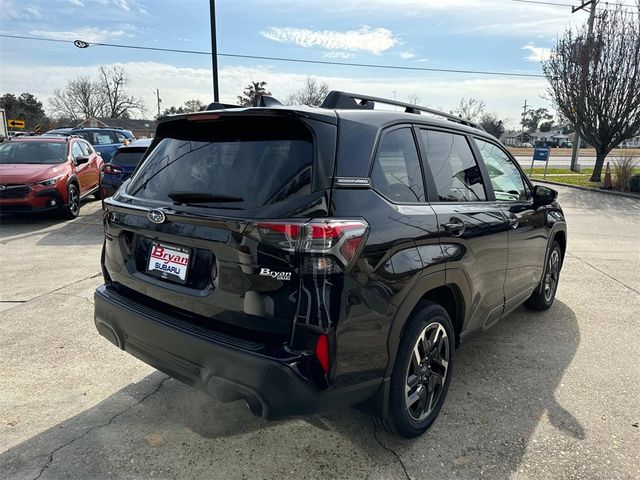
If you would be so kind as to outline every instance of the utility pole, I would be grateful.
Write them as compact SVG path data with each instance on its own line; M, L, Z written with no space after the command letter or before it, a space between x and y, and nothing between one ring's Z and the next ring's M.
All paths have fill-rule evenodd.
M523 110L522 120L521 122L522 126L521 133L520 146L522 146L524 142L524 125L527 108L527 100L525 99Z
M157 114L159 118L161 113L160 111L160 108L161 100L159 96L159 89L156 89L157 105Z
M582 10L589 6L590 10L588 22L588 30L587 41L590 45L593 34L593 30L595 18L596 8L598 0L591 0L587 1L581 0L581 5L577 7L572 7L572 13ZM578 159L579 161L579 154L581 143L581 136L577 125L574 125L575 133L574 137L575 141L574 141L570 166L570 171L577 171L579 168ZM588 57L586 67L588 72L590 60Z
M219 102L218 70L217 49L216 19L215 16L215 0L210 0L210 14L212 59L213 83L213 88L214 102Z

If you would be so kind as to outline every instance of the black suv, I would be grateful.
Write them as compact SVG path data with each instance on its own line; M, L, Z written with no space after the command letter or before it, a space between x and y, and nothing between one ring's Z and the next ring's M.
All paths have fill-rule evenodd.
M473 333L490 327L521 304L544 310L553 303L566 245L566 224L553 189L533 185L501 143L470 122L435 110L358 94L331 91L321 108L285 107L265 96L259 108L229 108L213 103L207 111L161 118L155 138L135 173L105 205L105 239L102 260L105 283L95 292L95 321L98 331L115 345L164 372L225 401L244 399L255 414L270 419L311 413L341 400L360 405L376 415L385 427L405 437L420 435L436 419L451 382L455 348ZM390 104L401 111L373 110L374 104Z

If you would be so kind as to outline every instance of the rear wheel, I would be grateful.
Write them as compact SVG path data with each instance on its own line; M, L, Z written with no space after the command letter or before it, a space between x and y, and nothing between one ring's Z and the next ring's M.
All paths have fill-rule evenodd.
M78 187L72 183L68 185L67 205L63 207L63 213L64 217L68 219L72 219L76 218L79 214L80 208L80 197Z
M430 302L424 304L412 317L407 324L399 346L390 386L389 410L388 414L389 422L388 428L403 437L410 438L420 435L427 430L436 418L445 400L451 380L454 351L454 331L447 311L439 305Z
M554 302L557 289L562 262L562 252L558 242L554 240L551 245L544 272L541 282L529 299L525 302L525 306L531 309L538 310L547 310Z

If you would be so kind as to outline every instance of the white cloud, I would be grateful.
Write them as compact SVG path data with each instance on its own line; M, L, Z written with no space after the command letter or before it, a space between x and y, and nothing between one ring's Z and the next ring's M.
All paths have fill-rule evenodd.
M354 52L364 52L378 55L388 50L400 42L389 29L381 28L372 28L365 26L357 30L341 31L332 31L328 30L318 31L288 27L272 27L268 30L260 32L262 36L271 40L283 43L292 43L305 48L317 47L329 50L334 50Z
M323 56L327 58L338 59L345 59L352 58L356 55L354 53L342 51L328 51L323 54Z
M557 6L542 4L513 2L506 0L377 0L324 0L322 4L324 10L337 16L358 15L362 12L370 12L374 3L376 14L382 18L405 18L414 20L420 18L426 21L430 28L438 28L442 25L448 25L448 30L455 33L473 32L493 35L525 37L535 35L543 35L547 38L554 37L568 27L584 22L587 15L584 11L572 16L570 5ZM297 0L295 4L301 8L312 8L317 4L317 0Z
M412 59L416 57L417 55L412 51L404 51L399 53L400 58L405 59Z
M30 5L24 9L32 18L38 18L36 19L42 18L42 14L41 13L37 7L33 5Z
M85 6L83 2L80 0L68 0L69 3L75 6L82 7L84 7Z
M127 12L131 10L128 0L113 0L113 3L119 8Z
M530 61L535 62L539 62L543 61L548 60L551 54L551 49L542 47L537 47L532 44L528 44L521 48L530 52L525 58Z
M133 36L133 27L127 24L124 29L115 30L107 29L102 29L98 27L88 27L80 28L75 30L61 31L33 30L29 34L52 39L65 40L73 40L80 39L85 41L98 43L113 39L129 38Z
M501 118L510 119L512 125L516 125L524 98L539 98L545 93L547 85L545 79L495 78L451 76L438 76L418 74L411 76L404 74L393 77L380 77L379 72L355 68L345 71L348 75L337 76L315 75L318 80L329 84L331 89L360 92L391 99L395 90L398 100L408 100L409 95L419 92L428 92L421 95L423 105L447 110L455 107L462 97L472 97L485 101L488 110L496 112ZM163 108L181 105L184 101L197 98L205 102L212 101L212 85L210 68L183 68L155 62L129 62L120 64L128 74L130 81L129 92L142 99L147 106L147 118L155 114L155 88L159 88ZM7 66L0 77L0 91L12 93L30 92L37 96L47 108L48 100L54 89L64 87L66 83L80 75L95 76L99 65L71 67L52 66ZM283 99L303 85L308 72L294 73L283 71L281 66L276 67L267 65L259 67L227 66L220 69L219 74L221 101L233 104L251 80L264 80L275 97ZM535 107L550 106L540 99Z

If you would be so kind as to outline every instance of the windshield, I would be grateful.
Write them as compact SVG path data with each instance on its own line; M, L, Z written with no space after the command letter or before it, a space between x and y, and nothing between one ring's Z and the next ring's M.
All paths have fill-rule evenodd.
M0 145L0 164L51 164L62 163L65 161L67 145L66 142L43 142L30 141L26 142L8 142Z

